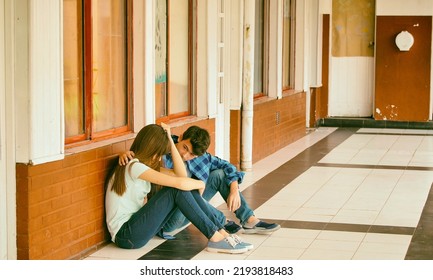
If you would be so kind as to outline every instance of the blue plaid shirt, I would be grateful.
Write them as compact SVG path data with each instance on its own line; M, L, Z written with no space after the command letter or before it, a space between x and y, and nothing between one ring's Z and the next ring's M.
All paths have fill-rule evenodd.
M235 180L240 184L242 183L245 173L237 170L235 166L230 163L229 162L212 155L206 152L202 155L194 158L185 162L186 164L188 175L189 177L202 180L206 183L209 177L210 172L215 170L222 169L226 176L226 182L228 186ZM174 167L172 159L171 154L166 154L168 155L163 156L163 161L165 168L171 169L175 168ZM172 135L172 137L175 143L178 143L178 136Z

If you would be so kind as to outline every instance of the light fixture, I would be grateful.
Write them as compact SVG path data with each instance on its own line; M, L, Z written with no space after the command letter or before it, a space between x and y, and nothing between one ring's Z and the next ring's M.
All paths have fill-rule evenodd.
M400 51L409 51L409 50L412 46L414 42L414 38L411 33L410 33L407 31L402 31L396 36L395 41L395 42Z

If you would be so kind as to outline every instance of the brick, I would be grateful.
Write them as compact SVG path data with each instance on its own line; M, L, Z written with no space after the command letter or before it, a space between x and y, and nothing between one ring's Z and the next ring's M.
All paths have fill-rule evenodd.
M98 159L105 158L113 154L112 151L112 147L113 146L110 145L106 146L96 149L96 158Z
M72 201L71 195L70 194L66 194L58 197L51 200L52 208L53 209L57 209L64 208L70 205L71 205Z
M68 247L63 247L65 248L58 248L58 250L53 251L42 258L42 259L47 260L62 260L69 259L70 257L70 251Z
M44 175L39 175L31 177L30 178L31 185L30 186L30 192L39 188L43 188L52 184L52 178L53 178L52 174L42 174Z
M71 230L67 232L64 233L61 237L62 244L69 244L74 242L79 239L79 230L77 229L73 230Z
M57 223L66 219L74 217L75 219L75 215L77 212L77 206L73 205L66 208L61 209L51 213L43 216L43 224L44 226L48 226L52 224Z
M29 205L29 219L33 219L38 217L41 216L47 215L48 213L52 213L53 210L51 206L51 201L48 200L37 204L31 205Z
M79 165L74 167L72 170L72 178L75 178L87 175L88 173L89 163L83 163Z
M38 216L40 217L36 217L28 221L28 231L30 232L34 232L41 229L43 226L42 216Z
M95 160L97 156L96 150L89 150L91 151L87 151L80 153L79 152L80 158L80 162L82 163L86 163L90 161Z
M78 254L83 251L87 249L88 247L88 245L87 240L80 240L70 245L69 248L70 255L74 255Z
M62 169L63 163L62 161L56 161L52 162L30 166L29 167L28 175L31 176L45 174L53 172L57 170Z
M65 158L62 163L62 167L64 168L76 166L80 164L81 162L81 158L80 154L73 154L65 156Z
M19 163L17 164L16 165L16 177L19 178L24 178L28 177L28 165Z
M126 141L120 141L122 142L114 143L112 146L111 156L116 155L116 156L127 151L126 146Z
M92 235L97 231L96 227L94 223L90 223L85 225L84 225L77 230L79 239L80 238L87 237Z
M81 188L85 186L85 185L82 183L83 179L79 177L75 177L69 181L61 183L61 188L62 194L69 194L76 191Z
M54 237L49 239L49 241L44 243L42 247L42 252L44 255L49 254L56 251L58 248L62 248L63 246L61 245L63 245L60 237Z
M105 159L100 159L95 161L89 162L88 169L88 173L91 173L103 170L105 169Z
M52 173L52 184L57 184L55 183L63 182L69 180L73 178L73 175L72 168L65 168L67 169L62 169Z

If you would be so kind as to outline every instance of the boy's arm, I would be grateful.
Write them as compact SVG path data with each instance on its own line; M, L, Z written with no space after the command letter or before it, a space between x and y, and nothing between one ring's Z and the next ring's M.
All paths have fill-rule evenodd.
M130 151L127 151L119 155L119 165L122 166L126 165L129 161L133 159L135 155L134 152Z
M245 173L241 171L238 171L236 167L232 164L231 163L216 156L210 155L209 153L211 166L210 168L210 172L214 170L221 169L223 170L226 176L226 185L230 185L235 181L237 182L236 186L242 183Z
M226 200L227 206L229 210L233 212L237 210L241 206L241 202L239 190L239 185L242 181L244 176L244 172L239 172L234 165L227 161L219 158L215 156L211 156L210 160L211 164L210 172L217 169L222 169L226 176L226 182L225 182L229 189L229 194Z

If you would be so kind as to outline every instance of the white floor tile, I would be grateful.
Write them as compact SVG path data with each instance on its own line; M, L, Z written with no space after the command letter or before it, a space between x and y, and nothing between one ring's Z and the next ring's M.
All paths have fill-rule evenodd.
M306 249L298 248L291 248L283 247L279 248L272 246L271 247L265 246L261 246L253 251L246 259L249 260L255 260L259 259L268 260L270 259L275 260L291 260L298 259L302 254L305 250Z
M353 257L355 252L345 250L341 251L337 250L322 249L316 248L310 248L305 251L299 259L302 260L349 260Z
M333 251L333 250L340 251L346 251L355 252L358 248L359 247L361 242L359 241L334 240L333 240L317 239L313 241L309 247L309 249L319 249Z
M353 232L332 231L323 231L317 236L317 240L324 240L345 241L355 241L359 243L360 242L365 238L366 234L367 233Z

